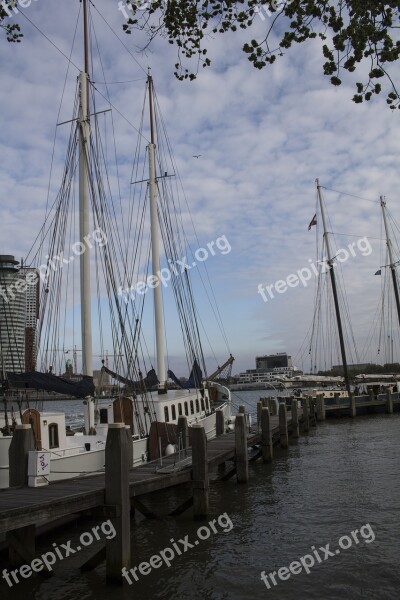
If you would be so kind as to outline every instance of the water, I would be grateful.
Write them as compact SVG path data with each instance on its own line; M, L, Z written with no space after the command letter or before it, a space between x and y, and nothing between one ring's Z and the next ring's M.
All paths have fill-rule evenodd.
M9 588L3 580L0 584L0 597L22 600L109 600L147 599L202 600L283 599L331 600L348 599L395 600L399 597L400 577L398 570L400 493L399 459L400 414L327 421L303 436L286 451L275 450L273 466L253 463L249 466L250 480L247 485L237 485L234 477L229 482L212 484L210 492L210 516L204 523L192 522L190 510L179 518L167 518L161 521L139 519L132 527L132 567L137 566L162 550L186 536L191 543L198 539L196 531L214 518L217 532L172 560L170 568L164 565L145 575L136 571L139 580L120 588L105 588L105 564L92 572L81 574L77 568L99 545L94 544L55 566L55 575L49 579L31 578ZM272 573L313 552L312 546L324 562L311 567L309 575L303 571L282 582L276 574L277 585L269 589L260 579L261 572ZM87 521L51 535L37 546L37 556L51 549L52 543L62 544L72 539L72 547L78 547L80 533L90 531L95 522ZM324 560L324 551L318 549L330 544L329 551L339 549L338 541L346 546L356 528L365 534L358 534L359 543ZM240 392L240 400L254 404L261 392ZM217 520L225 512L227 518ZM160 509L165 503L160 499Z

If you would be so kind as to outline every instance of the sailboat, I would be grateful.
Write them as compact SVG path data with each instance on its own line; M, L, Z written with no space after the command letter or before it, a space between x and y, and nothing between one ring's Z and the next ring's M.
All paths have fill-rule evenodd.
M166 370L163 302L161 284L153 286L156 347L156 364L143 376L141 367L144 339L142 320L144 301L139 308L132 303L124 307L118 294L119 282L124 280L132 287L134 269L141 268L137 260L130 260L127 237L119 232L113 214L114 208L102 179L101 145L97 137L98 129L96 106L90 107L90 94L94 87L89 77L88 0L83 0L84 44L84 68L79 78L66 163L61 187L54 204L54 216L46 215L46 222L38 237L42 254L48 241L46 268L40 272L43 282L40 307L41 315L37 335L41 353L42 372L35 370L3 371L5 417L0 442L0 487L8 486L8 450L12 437L12 428L19 422L32 424L36 450L29 453L29 485L40 486L56 480L91 474L103 470L108 424L115 422L124 422L132 445L132 465L136 466L178 449L176 427L179 416L187 416L189 426L195 423L203 424L208 438L216 435L216 408L222 408L226 430L231 426L231 405L229 388L216 381L208 381L200 366L206 368L199 335L198 311L187 269L181 272L171 266L171 284L178 304L185 345L192 368L188 381L182 382L171 369ZM73 229L67 216L73 197L73 179L77 168L79 172L79 241L73 245L79 250L79 272L82 372L80 376L75 373L56 375L55 363L58 350L51 345L60 340L60 319L67 312L62 303L75 286L74 274L69 271L71 258L65 259L68 237ZM114 379L119 390L117 396L103 395L96 396L93 382L92 271L89 248L94 246L94 232L100 233L104 243L95 246L104 279L101 284L96 269L96 292L103 292L103 298L98 301L98 314L108 305L110 316L105 329L99 335L112 337L116 359L113 371L103 361L102 374ZM150 73L147 79L150 121L150 141L146 149L149 160L149 175L143 180L150 203L150 247L153 283L161 273L159 240L161 221L167 228L169 237L173 232L165 212L165 203L161 206L157 199L160 182L170 177L166 172L157 172L154 116L153 81ZM64 413L31 408L37 398L46 399L45 392L83 399L86 424L83 432L67 435ZM19 399L19 418L13 414L10 427L6 405L16 401L15 394ZM70 263L63 271L69 276L65 297L61 292L62 271L60 264ZM167 239L172 258L182 247L182 237L178 243ZM214 379L233 364L232 354L222 367L213 372ZM21 398L25 398L28 406L23 412ZM63 326L65 330L74 323L72 319ZM32 271L38 267L26 261ZM168 377L173 382L176 389L171 389ZM179 220L174 211L174 223ZM62 356L66 348L62 342ZM58 261L54 269L55 256Z

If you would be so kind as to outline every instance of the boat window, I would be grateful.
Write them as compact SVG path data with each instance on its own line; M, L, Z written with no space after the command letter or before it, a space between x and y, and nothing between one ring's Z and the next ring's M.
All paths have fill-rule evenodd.
M172 420L176 420L176 410L175 405L171 405L172 416Z
M180 417L183 413L182 410L182 406L180 402L178 405L178 414Z
M102 408L104 409L100 409L100 424L107 424L108 422L108 409L106 408Z
M184 403L184 407L185 415L188 416L189 414L188 408L188 404L186 400Z
M205 411L205 407L204 400L205 399L201 398L201 407L202 411Z
M165 406L164 408L165 422L168 422L169 420L169 411L168 406Z
M191 414L194 414L194 407L193 400L190 400L190 408Z
M200 412L199 400L197 399L195 400L196 406L196 412Z
M58 425L59 424L53 423L48 426L49 436L49 448L51 449L60 447L59 446Z

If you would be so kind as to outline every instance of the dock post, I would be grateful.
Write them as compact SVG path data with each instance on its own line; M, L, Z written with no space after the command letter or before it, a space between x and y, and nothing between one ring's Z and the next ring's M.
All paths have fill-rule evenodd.
M130 448L123 423L113 423L108 426L105 454L105 505L115 509L115 515L111 520L117 534L111 539L107 539L106 546L106 575L107 583L122 584L122 569L130 566L131 551L130 544L131 539L130 532L130 505L129 482L129 456Z
M303 430L304 432L308 432L310 427L309 420L309 402L308 398L302 398L303 419Z
M207 517L209 510L209 489L208 472L207 449L207 437L203 426L199 424L195 424L191 426L192 432L192 474L194 519L201 519Z
M25 424L21 425L17 425L12 438L9 449L9 487L26 487L28 484L28 451L35 451L35 445L33 431L30 424Z
M279 420L280 442L280 446L283 448L288 448L289 444L288 436L287 415L287 410L285 402L280 402L279 407Z
M338 406L340 403L340 393L336 392L334 392L334 396L335 402Z
M354 392L350 392L350 415L352 418L356 417L356 406Z
M180 446L185 452L186 457L186 451L189 446L189 431L188 426L187 417L183 415L178 417L177 430L177 435L178 445L180 439Z
M387 399L386 404L386 409L388 414L393 414L393 400L391 391L388 389L386 392Z
M261 400L262 404L262 407L267 407L268 409L268 399L267 397L263 397Z
M246 483L248 480L248 463L247 440L247 436L245 415L240 414L236 417L235 424L235 437L236 459L236 463L237 483Z
M309 396L309 414L310 424L311 426L315 426L317 425L316 406L316 398Z
M272 434L270 424L270 416L269 411L267 407L262 407L261 412L261 440L262 458L263 462L271 462L273 458L273 445Z
M261 414L262 404L262 400L260 399L257 403L257 428L258 432L260 430L261 422Z
M375 400L374 393L373 389L370 389L369 392L369 399L372 403Z
M244 405L240 405L239 408L239 414L245 414L245 407Z
M218 436L224 434L225 430L224 415L223 409L218 409L214 412L216 412L216 435Z
M323 421L326 420L325 398L325 397L322 394L318 395L316 400L317 402L317 417L319 421Z
M291 412L292 430L292 434L294 439L300 438L299 437L299 425L298 412L298 408L297 399L292 399L291 402Z
M28 484L28 452L35 450L35 445L33 431L30 424L24 424L16 426L9 448L9 487L26 487ZM35 524L23 527L6 532L6 541L8 545L10 564L14 567L18 567L24 564L29 564L35 557Z
M129 469L133 468L134 459L133 454L133 450L132 435L130 426L125 426L128 443L128 448L129 452L128 455L128 459Z

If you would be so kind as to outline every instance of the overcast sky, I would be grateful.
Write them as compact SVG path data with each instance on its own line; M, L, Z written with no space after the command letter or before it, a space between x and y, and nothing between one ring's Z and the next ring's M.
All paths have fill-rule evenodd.
M95 6L136 57L136 63L93 8L92 17L113 104L132 124L138 127L147 67L151 67L159 100L201 245L226 235L232 251L208 258L207 264L228 336L230 350L236 358L234 373L253 367L255 355L287 351L305 371L311 367L305 340L312 324L316 277L263 299L257 285L270 286L316 261L316 228L307 229L316 209L315 178L319 178L323 186L375 201L383 194L394 217L400 220L399 111L390 111L383 100L356 106L351 100L354 91L351 80L334 89L322 72L322 62L318 40L294 49L262 71L255 70L240 49L244 42L263 32L269 20L256 19L252 33L241 32L217 37L209 42L213 65L203 70L195 82L180 82L173 76L177 50L159 38L145 56L137 51L141 42L135 34L128 36L122 32L123 16L114 0L95 0ZM68 62L22 15L11 18L22 23L24 38L21 44L11 45L2 40L0 57L2 125L0 129L0 227L1 253L26 256L42 224L46 203L55 127L56 123L71 118L77 69L71 64L60 110ZM382 279L373 275L385 262L381 241L381 220L379 204L323 190L331 230L338 234L332 242L334 252L367 236L372 251L368 252L354 245L354 253L341 266L360 360L377 360L378 339L370 334L380 296ZM23 12L69 57L80 4L77 0L37 0ZM135 130L115 112L118 152L127 191L135 142ZM53 199L61 173L68 131L59 127L51 189ZM207 332L220 364L227 357L227 350L216 327ZM82 68L82 37L80 23L71 61ZM333 355L321 355L318 367L341 361ZM100 63L96 57L97 87L102 90ZM399 361L397 332L394 337L394 359ZM380 356L385 360L385 350L382 346ZM391 74L399 75L398 65Z

